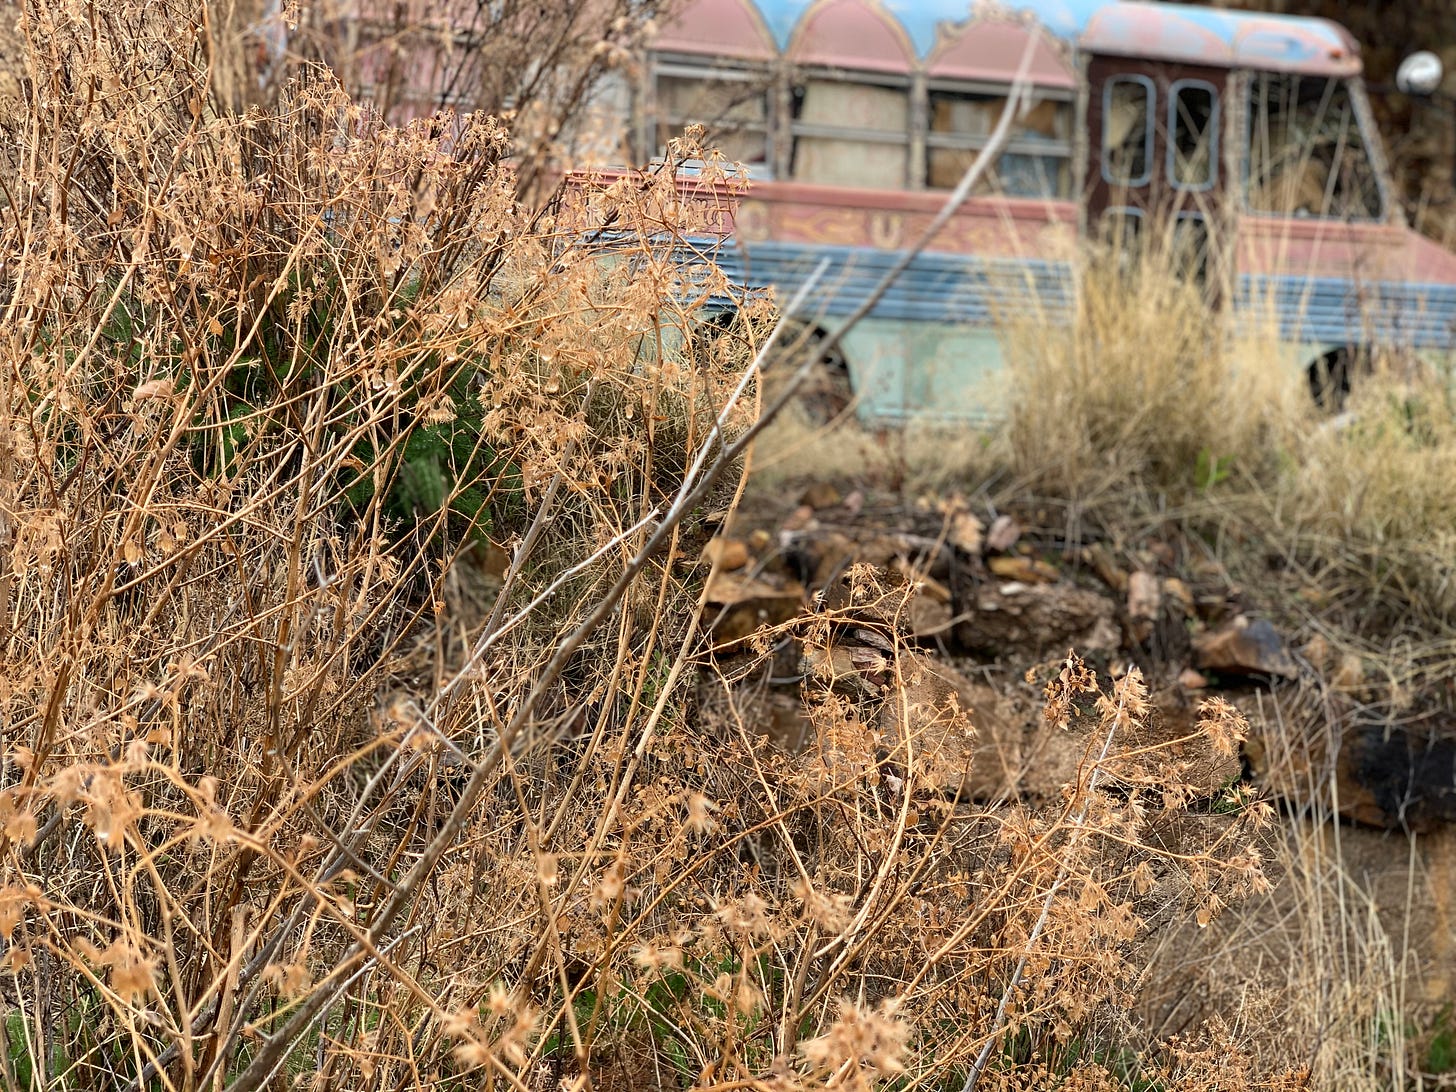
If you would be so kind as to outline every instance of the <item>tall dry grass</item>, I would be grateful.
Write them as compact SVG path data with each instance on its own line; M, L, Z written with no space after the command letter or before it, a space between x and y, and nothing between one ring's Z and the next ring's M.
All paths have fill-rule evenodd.
M1449 561L1456 549L1456 494L1451 487L1456 469L1456 389L1438 368L1398 368L1391 362L1377 362L1377 373L1356 380L1349 406L1350 419L1336 427L1315 428L1302 437L1298 449L1299 466L1278 481L1271 499L1286 510L1285 524L1294 549L1308 564L1322 566L1327 582L1369 603L1387 603L1386 618L1412 608L1422 621L1447 626L1456 616L1456 584Z
M1167 518L1181 519L1207 537L1249 578L1270 579L1269 556L1315 585L1353 631L1410 623L1445 631L1456 617L1456 591L1447 566L1456 526L1449 481L1456 466L1456 401L1449 371L1433 358L1380 354L1354 377L1352 394L1338 418L1318 408L1294 347L1280 342L1273 316L1212 306L1206 291L1179 276L1178 255L1152 239L1135 258L1092 251L1072 322L1063 330L1006 325L1012 410L993 448L1018 489L1064 499L1097 520L1129 527Z
M1211 294L1221 290L1216 270L1207 288L1182 275L1182 258L1170 240L1153 234L1135 254L1090 244L1083 256L1075 310L1065 325L1003 323L1012 393L1005 433L1009 465L1024 484L1096 505L1099 498L1125 493L1131 482L1181 500L1228 476L1257 481L1269 473L1295 421L1303 416L1305 395L1295 372L1281 360L1274 323L1243 322L1233 330L1218 307L1210 306Z

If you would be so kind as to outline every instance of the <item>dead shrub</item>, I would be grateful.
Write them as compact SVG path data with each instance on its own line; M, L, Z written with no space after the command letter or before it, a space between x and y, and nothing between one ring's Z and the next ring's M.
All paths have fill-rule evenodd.
M1256 835L1269 812L1238 789L1201 816L1169 755L1140 741L1147 697L1136 674L1108 685L1070 655L1046 687L1048 717L1096 725L1079 775L1052 807L975 810L937 790L946 766L910 707L886 730L865 717L884 697L811 690L820 746L795 761L770 749L735 712L734 687L699 707L694 519L726 501L754 423L741 405L752 374L696 336L703 297L732 291L712 267L684 268L679 240L715 226L732 184L709 168L684 196L671 169L566 187L546 206L522 207L508 133L487 116L387 127L322 73L290 86L276 107L237 115L209 104L210 43L192 7L118 0L86 9L27 7L28 99L8 132L0 239L6 321L0 377L0 579L6 623L0 639L0 931L9 1083L22 1087L256 1088L306 1080L320 1088L604 1085L811 1088L883 1084L1023 1086L1048 1071L1114 1081L1110 1052L1145 1047L1126 1019L1136 937L1173 915L1204 922L1263 882ZM1226 1040L1175 1048L1167 1072L1205 1077ZM884 685L915 670L894 627L881 623ZM859 616L822 613L795 634L812 650ZM1225 747L1238 725L1214 715L1198 730ZM504 556L489 582L469 579L470 558ZM855 604L903 604L864 578Z

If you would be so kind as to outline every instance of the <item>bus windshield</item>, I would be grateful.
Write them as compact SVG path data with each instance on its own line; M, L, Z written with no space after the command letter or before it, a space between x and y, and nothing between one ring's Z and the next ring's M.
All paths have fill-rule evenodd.
M1348 220L1380 220L1384 207L1376 171L1347 80L1274 73L1255 73L1250 91L1247 160L1247 199L1250 210L1286 216Z

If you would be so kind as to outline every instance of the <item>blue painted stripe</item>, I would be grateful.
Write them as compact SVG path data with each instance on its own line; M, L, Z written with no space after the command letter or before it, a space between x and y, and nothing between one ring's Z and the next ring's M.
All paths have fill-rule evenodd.
M1425 349L1450 349L1456 342L1456 285L1384 281L1361 283L1345 279L1261 275L1241 277L1236 300L1237 309L1258 315L1272 309L1279 322L1281 337L1289 341L1392 346Z
M870 313L875 318L985 325L1030 314L1057 324L1069 322L1074 299L1071 267L1062 263L926 253L917 256ZM719 265L734 283L751 288L773 287L780 301L787 301L826 257L831 264L806 312L840 319L861 306L901 254L868 248L822 246L763 241L720 251Z
M1432 349L1456 348L1456 285L1384 281L1361 283L1347 279L1248 275L1239 278L1233 309L1251 318L1274 312L1282 339L1294 343L1360 344ZM889 320L942 322L985 326L1028 317L1052 325L1066 325L1072 320L1075 294L1072 266L1060 262L925 253L917 256L870 313L872 317ZM829 258L829 269L801 317L843 318L860 306L900 256L898 252L856 247L833 247L784 242L726 243L705 239L680 248L680 265L688 270L712 259L734 285L748 291L773 289L781 303L789 300L823 258ZM732 307L734 300L713 298L709 306Z
M1271 27L1286 28L1295 60L1307 59L1316 43L1327 50L1344 48L1344 43L1326 20L1306 17L1235 11L1193 5L1125 4L1112 0L1003 0L995 8L1007 14L1023 13L1034 17L1053 34L1075 42L1098 14L1126 15L1147 30L1166 28L1163 32L1181 40L1189 37L1182 24L1191 24L1233 49L1250 28L1267 31ZM975 14L968 0L880 0L884 10L899 22L921 60L930 56L946 25L962 25ZM787 50L792 37L817 0L755 0L759 12L780 50Z

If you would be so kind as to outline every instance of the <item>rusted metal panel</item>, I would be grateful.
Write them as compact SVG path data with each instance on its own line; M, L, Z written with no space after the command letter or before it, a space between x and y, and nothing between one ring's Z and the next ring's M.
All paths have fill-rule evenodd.
M927 73L933 79L943 79L1009 83L1015 78L1030 35L1038 37L1028 71L1028 79L1037 86L1075 89L1076 81L1064 52L1057 49L1054 41L1043 29L1007 19L987 19L951 29L926 62Z
M695 0L665 28L658 47L762 61L766 42L773 50L811 64L902 73L943 63L958 70L956 78L1009 78L1022 53L1011 41L1019 18L1072 46L1090 53L1140 57L1155 61L1340 76L1360 74L1359 46L1343 27L1324 19L1252 13L1134 0L1010 0L970 4L960 0L722 0ZM1072 75L1066 60L1048 48L1034 56L1034 82L1058 85Z
M802 245L842 246L897 251L909 246L925 231L943 204L942 194L902 192L868 195L864 191L789 183L754 188L735 210L735 236L744 243L780 240ZM932 252L1014 258L1071 258L1075 248L1076 208L1071 202L987 197L969 199L926 248Z
M1456 283L1456 253L1397 224L1353 224L1317 218L1244 216L1239 235L1238 259L1240 271L1259 276L1279 275L1338 277L1356 282L1395 281Z
M800 19L788 48L788 58L799 64L909 75L917 63L916 51L904 26L880 5L866 0L828 0L814 6Z
M762 63L773 59L778 55L779 47L753 0L692 0L665 22L654 42L654 48L666 52L703 54L733 58L737 60Z
M1210 88L1216 96L1215 124L1209 152L1215 166L1222 157L1221 107L1227 92L1227 70L1138 60L1094 57L1088 67L1088 162L1086 206L1090 223L1110 207L1130 206L1144 213L1166 216L1220 206L1228 183L1226 170L1212 171L1212 185L1186 189L1173 186L1170 149L1170 105L1173 89L1196 84ZM1106 88L1110 79L1133 77L1145 82L1152 95L1148 129L1150 136L1146 182L1139 185L1120 185L1103 171L1103 146L1108 125Z
M1375 345L1392 348L1449 351L1456 333L1456 284L1385 280L1358 282L1347 278L1282 275L1249 275L1240 278L1236 309L1253 319L1272 316L1277 322L1282 340L1299 344L1345 346Z
M917 257L877 303L871 315L878 318L955 323L988 326L1027 314L1056 323L1070 322L1073 300L1072 267L1066 263L1042 260L1017 260L980 256L923 253ZM792 295L823 259L830 263L822 282L831 289L820 294L825 317L838 318L852 313L878 285L898 257L894 252L855 247L831 247L776 241L724 246L717 255L718 264L736 284L773 287L781 303Z
M1357 76L1361 68L1358 45L1343 27L1324 19L1237 12L1162 3L1122 2L1103 5L1093 14L1078 38L1079 47L1091 53L1133 56L1166 61L1335 76Z

